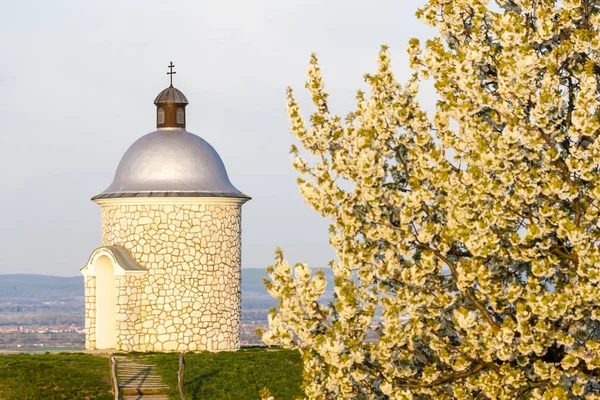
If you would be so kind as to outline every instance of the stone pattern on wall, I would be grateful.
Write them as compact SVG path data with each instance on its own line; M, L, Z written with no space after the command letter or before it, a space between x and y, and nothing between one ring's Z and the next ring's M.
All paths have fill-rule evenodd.
M140 319L141 309L140 304L142 289L143 277L137 276L119 276L115 278L116 280L116 288L118 295L116 303L116 316L119 348L124 351L134 351L140 349L140 341L146 338L146 342L151 341L148 336L143 337L139 334L142 330L142 323Z
M85 312L85 327L86 337L85 348L88 349L95 349L96 345L96 336L95 332L96 324L96 277L85 277L84 280Z
M240 265L241 259L240 204L189 204L177 205L155 204L151 205L106 205L102 207L102 246L117 245L125 247L136 261L149 271L142 276L117 277L117 316L119 349L125 351L164 351L233 350L239 348L239 337L241 310ZM87 331L93 339L93 328ZM90 300L86 298L86 310Z

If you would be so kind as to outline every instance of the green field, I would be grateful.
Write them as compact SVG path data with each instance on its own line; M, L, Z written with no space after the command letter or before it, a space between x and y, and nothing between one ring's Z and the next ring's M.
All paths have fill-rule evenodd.
M0 348L0 355L5 354L17 354L22 353L33 354L56 353L78 352L84 349L81 348L69 347L46 347L28 348L23 347L19 348Z
M278 349L243 349L236 352L207 353L186 353L185 395L187 400L200 399L228 400L260 399L258 393L263 387L267 387L278 400L292 400L303 396L300 390L302 370L302 363L298 352ZM0 355L0 400L50 399L113 399L110 389L109 361L106 357L80 353L54 353L52 354L14 354ZM179 353L131 353L127 356L135 360L143 360L156 365L164 383L170 386L172 399L178 399L177 378Z
M114 399L110 387L110 381L109 362L107 358L78 353L57 353L53 354L18 354L0 355L0 399L12 400L39 399Z

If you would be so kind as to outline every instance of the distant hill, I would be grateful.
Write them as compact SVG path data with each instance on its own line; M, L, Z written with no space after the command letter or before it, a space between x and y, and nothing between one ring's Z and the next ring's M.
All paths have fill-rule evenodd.
M82 276L67 277L27 274L16 274L12 275L0 275L0 312L3 304L9 303L30 304L55 303L64 303L75 308L83 308L84 289ZM247 309L263 309L275 306L276 302L267 292L262 279L267 276L266 270L262 268L242 268L242 308ZM332 291L332 275L331 270L326 270L328 281L328 291Z
M22 302L26 301L41 302L70 301L84 296L83 277L63 277L43 275L16 274L14 275L0 275L0 302L18 301Z

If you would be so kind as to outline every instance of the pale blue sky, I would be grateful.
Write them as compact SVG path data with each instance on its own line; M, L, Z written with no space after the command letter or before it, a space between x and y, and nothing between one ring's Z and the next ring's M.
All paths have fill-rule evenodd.
M288 152L294 139L290 133L285 108L285 88L289 85L297 90L307 116L312 109L304 90L305 75L311 51L319 55L333 111L344 114L353 108L356 89L365 88L362 75L373 71L380 44L390 44L395 71L402 82L410 76L405 51L410 37L428 38L433 32L413 15L425 1L272 0L266 1L160 1L148 0L126 1L0 1L0 273L37 273L74 276L100 242L100 208L88 199L108 187L121 156L137 138L155 129L154 97L169 84L165 68L172 59L176 66L175 86L182 90L190 101L187 114L188 130L206 139L221 155L234 186L254 197L243 209L243 267L265 267L272 262L274 249L280 245L291 262L307 262L314 267L325 266L334 255L328 244L327 222L305 204L296 187L296 172L292 169ZM435 99L430 87L422 97L425 107L432 109Z

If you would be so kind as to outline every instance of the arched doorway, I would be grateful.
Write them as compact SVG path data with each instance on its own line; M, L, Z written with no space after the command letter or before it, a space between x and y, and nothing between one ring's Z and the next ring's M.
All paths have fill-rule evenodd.
M116 305L116 290L114 268L113 262L108 257L103 255L98 258L95 262L94 269L96 273L96 348L101 349L113 349L117 347Z

